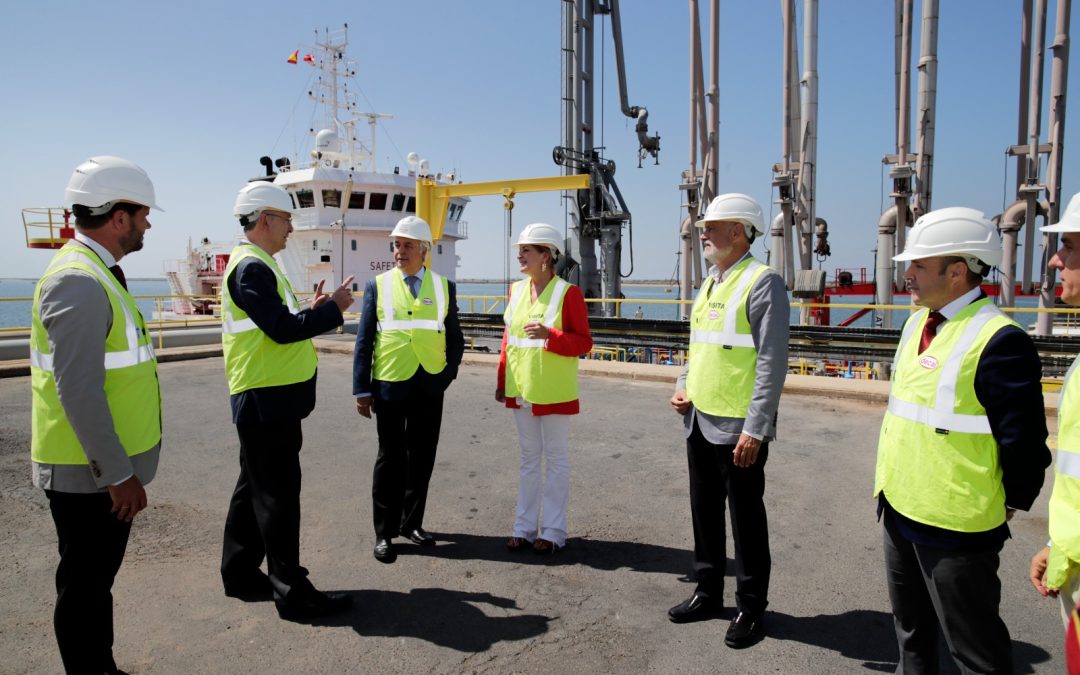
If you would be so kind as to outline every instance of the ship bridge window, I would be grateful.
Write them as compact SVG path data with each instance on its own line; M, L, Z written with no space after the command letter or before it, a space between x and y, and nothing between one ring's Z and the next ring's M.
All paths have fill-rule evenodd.
M369 208L372 210L385 210L386 208L388 195L384 193L371 193L369 201Z
M324 207L340 207L341 203L341 191L330 189L323 189L321 192Z
M349 208L352 209L364 209L365 205L365 200L366 192L352 192L350 197Z
M356 252L357 248L357 242L354 238L351 241L351 250Z
M416 200L414 196L409 196L407 202L406 208L406 212L411 213L415 213L416 209Z
M305 208L314 207L314 196L312 190L297 190L295 194L298 209L299 208Z
M447 216L449 220L457 220L459 213L459 206L455 204L450 204L448 212L448 216Z
M396 211L400 211L403 209L405 201L405 195L402 193L398 193L393 196L393 199L391 205L391 210Z

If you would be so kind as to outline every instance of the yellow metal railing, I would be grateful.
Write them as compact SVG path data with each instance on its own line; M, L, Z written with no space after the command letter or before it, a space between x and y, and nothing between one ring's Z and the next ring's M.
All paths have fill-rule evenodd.
M73 217L67 209L60 207L37 207L22 209L22 216L26 246L33 248L58 248L74 234L73 225Z

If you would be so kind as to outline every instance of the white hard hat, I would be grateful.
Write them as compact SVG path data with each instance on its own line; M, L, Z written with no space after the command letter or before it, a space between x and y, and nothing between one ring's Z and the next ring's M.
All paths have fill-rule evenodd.
M89 159L78 166L72 175L65 191L64 202L68 205L81 205L99 211L101 207L112 207L112 202L129 202L162 211L156 203L154 187L147 173L142 168L130 161L115 156L97 156Z
M389 237L400 237L427 242L432 242L431 228L426 221L416 216L407 216L402 218L398 221Z
M702 218L695 223L695 227L704 227L706 222L721 221L732 221L744 223L748 239L752 236L752 230L759 234L765 234L763 211L759 204L750 196L739 193L727 193L715 197L708 206Z
M976 259L991 267L1000 264L1002 257L1002 245L996 228L980 210L962 207L948 207L926 213L916 221L908 237L904 252L893 257L893 261L907 261L940 256L958 256ZM976 271L969 261L969 267Z
M552 249L554 253L559 254L564 246L564 240L562 236L555 227L545 223L533 223L526 226L519 235L518 239L514 246L531 245L541 245L546 246Z
M1041 232L1058 233L1063 233L1080 232L1080 193L1076 193L1070 200L1063 213L1061 213L1057 223L1039 228Z
M237 217L250 217L265 209L271 209L291 213L294 207L291 197L285 189L275 184L265 181L248 182L239 192L234 203L233 215Z

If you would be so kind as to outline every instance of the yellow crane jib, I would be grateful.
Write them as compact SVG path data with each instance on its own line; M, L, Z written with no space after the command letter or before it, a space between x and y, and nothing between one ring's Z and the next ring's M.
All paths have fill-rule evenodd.
M509 202L517 193L587 189L590 183L588 174L574 175L440 185L433 179L426 177L418 178L416 185L417 215L429 223L434 241L440 241L442 235L450 199L456 197L487 195L501 195Z

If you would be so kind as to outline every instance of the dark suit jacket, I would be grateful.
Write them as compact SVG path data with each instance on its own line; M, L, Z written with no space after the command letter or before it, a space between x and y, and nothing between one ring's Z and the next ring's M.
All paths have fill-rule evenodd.
M375 340L377 329L377 286L375 278L366 283L354 354L353 395L370 394L377 400L392 401L404 400L414 395L437 394L443 392L456 377L464 349L464 340L459 323L455 283L449 280L448 311L445 322L447 366L439 373L427 373L421 365L412 377L400 382L388 382L372 379Z

